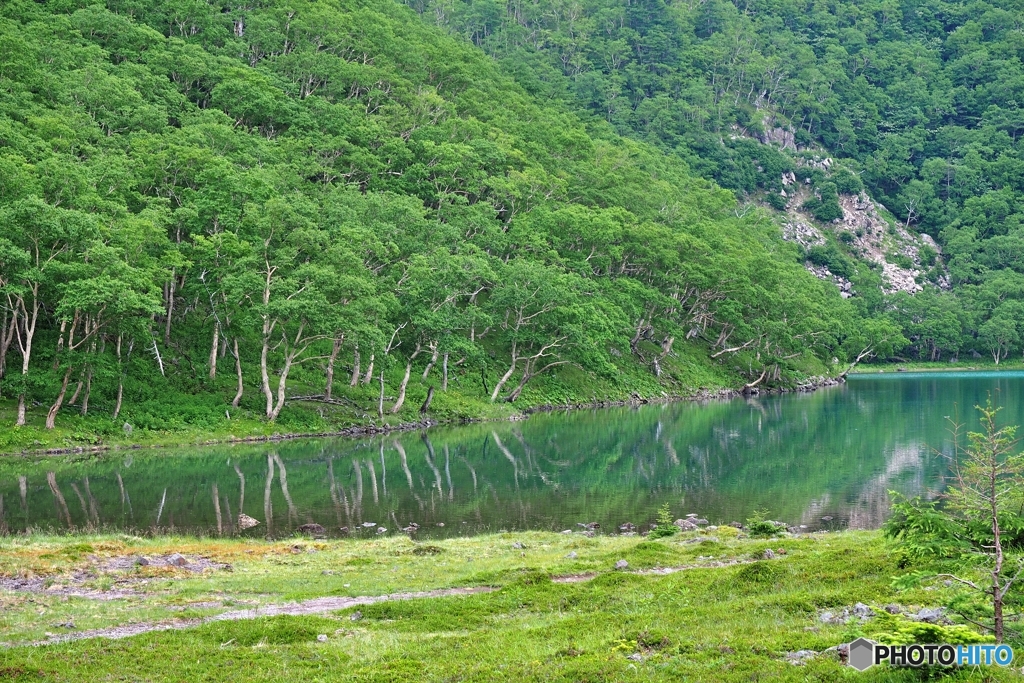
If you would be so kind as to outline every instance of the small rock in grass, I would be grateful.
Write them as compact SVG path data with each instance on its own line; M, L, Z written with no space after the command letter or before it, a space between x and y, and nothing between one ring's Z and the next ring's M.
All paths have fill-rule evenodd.
M892 614L898 614L902 613L903 609L900 605L896 604L886 604L883 608L887 613Z
M317 637L317 641L322 643L328 641L328 636L325 634L319 634Z
M805 665L808 660L812 659L818 655L817 651L809 650L799 650L799 651L788 653L785 656L787 661L794 665L799 666Z
M387 532L387 528L383 527L378 527L376 531L377 534L383 534Z
M946 610L940 607L938 608L923 608L912 618L927 623L938 623L942 621Z
M776 554L770 549L765 549L762 554L763 559L769 560L775 558Z
M575 551L571 551L570 553L566 555L566 559L575 559L578 557L576 552Z
M183 567L189 564L189 560L182 555L178 553L174 553L167 558L167 564L179 567Z
M564 530L560 533L567 534L571 534L572 532L572 530L568 529Z
M853 609L853 614L859 618L866 619L875 615L872 609L863 603L857 602Z
M444 527L445 525L445 523L443 522L439 522L435 525L438 527Z
M143 556L139 556L135 561L135 564L139 566L148 566L151 564L151 560Z
M363 617L362 612L357 610L357 611L351 614L350 616L350 620L352 621L356 621L361 620Z
M626 656L627 659L631 661L642 663L644 660L642 656L638 653L634 653Z
M330 570L323 570L322 573L322 575L334 575L334 571Z
M522 543L517 541L513 543L511 547L514 549L518 549L521 550L525 548L525 547Z
M615 569L620 570L626 569L629 565L626 560L620 560L615 563Z

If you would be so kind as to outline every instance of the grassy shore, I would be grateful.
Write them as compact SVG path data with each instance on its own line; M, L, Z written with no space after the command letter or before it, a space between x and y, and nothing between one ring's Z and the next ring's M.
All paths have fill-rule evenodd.
M945 605L954 590L943 586L897 591L892 578L910 570L876 532L850 532L765 540L743 538L731 528L685 534L654 541L635 536L534 533L503 534L421 543L404 536L366 540L321 541L302 538L280 541L103 535L5 537L0 540L0 601L0 679L16 681L141 680L151 681L406 680L526 681L777 680L921 680L920 672L876 669L861 675L840 664L830 647L886 628L884 618L825 624L821 615L864 603L877 610L892 602L910 609ZM488 586L491 592L382 601L371 604L345 603L346 598ZM146 625L181 627L112 640L93 630ZM951 673L956 680L1011 680L1011 672L985 668ZM289 603L294 615L215 620L243 609L266 612ZM183 554L189 565L160 566L173 553ZM137 557L149 558L149 566L134 564ZM822 654L795 656L804 649Z
M122 410L115 421L111 394L96 391L86 416L82 416L80 402L68 401L57 416L54 430L44 428L51 397L45 394L30 402L26 425L15 429L16 403L11 395L0 396L0 455L141 447L186 446L280 437L335 435L364 430L393 430L427 421L450 424L480 420L504 420L520 418L529 411L548 406L603 405L639 399L650 400L682 399L742 386L748 380L735 368L711 360L687 346L665 361L661 377L628 358L621 358L616 376L600 378L569 365L535 378L516 402L491 401L490 390L505 368L495 363L485 383L477 373L453 372L448 391L436 391L426 414L419 411L435 378L423 381L418 372L409 384L405 404L397 414L390 412L404 367L388 369L383 415L379 415L380 393L376 383L351 387L348 382L336 381L330 403L322 400L324 388L317 373L299 374L289 381L287 405L274 423L265 419L264 396L250 386L237 409L230 402L236 389L233 376L223 375L203 386L181 387L157 375L152 384L127 392ZM810 357L795 376L822 375L826 369Z
M934 362L918 361L900 361L874 362L857 366L850 374L872 374L882 372L895 372L899 371L914 372L1004 372L1024 370L1024 359L1010 358L1001 361L998 365L994 363L991 357L984 357L979 359L971 358L961 358L957 362L943 361Z

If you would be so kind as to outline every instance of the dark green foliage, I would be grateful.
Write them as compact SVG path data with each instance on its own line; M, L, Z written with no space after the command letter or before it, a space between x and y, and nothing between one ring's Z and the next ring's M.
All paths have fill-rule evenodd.
M816 265L826 267L835 275L848 278L854 274L854 266L850 258L843 254L834 244L829 243L824 245L816 245L810 248L807 252L806 257L808 261Z
M930 268L935 265L938 255L937 251L933 248L927 245L925 245L919 248L919 260L924 267Z
M808 211L817 219L823 222L830 222L843 217L843 211L839 204L835 183L824 183L818 190L816 195L803 203L802 207Z
M780 211L785 209L788 203L788 199L777 192L769 192L764 196L767 203L775 209Z
M856 195L864 190L864 185L860 178L846 168L841 168L835 173L833 173L830 179L835 184L837 192L844 195Z

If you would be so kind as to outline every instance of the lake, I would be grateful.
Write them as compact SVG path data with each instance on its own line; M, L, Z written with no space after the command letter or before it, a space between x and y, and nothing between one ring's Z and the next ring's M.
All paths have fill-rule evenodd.
M990 396L1002 407L1001 424L1024 424L1024 372L856 374L844 385L807 394L538 414L523 422L471 424L375 438L302 440L267 444L124 451L100 455L39 458L0 457L0 525L12 532L34 529L91 529L235 534L240 511L261 522L245 535L280 537L293 535L300 524L319 522L332 535L370 536L383 526L389 535L414 522L420 526L416 537L441 537L504 530L580 530L577 524L595 522L607 533L628 522L639 525L654 521L658 507L668 503L674 518L694 512L718 524L744 520L756 512L808 529L875 528L887 517L891 491L931 497L941 488L943 454L953 452L947 416L959 418L974 430L978 424L973 406Z

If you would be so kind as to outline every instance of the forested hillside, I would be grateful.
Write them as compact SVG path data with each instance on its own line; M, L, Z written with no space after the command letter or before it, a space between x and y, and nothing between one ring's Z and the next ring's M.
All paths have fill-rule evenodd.
M356 420L417 414L432 387L430 413L471 416L490 403L587 400L696 391L700 386L773 385L832 370L900 337L884 319L868 318L804 269L798 248L780 240L778 227L761 211L741 211L732 193L691 174L685 162L644 142L619 137L606 124L585 125L558 103L537 102L473 45L421 22L411 10L393 2L267 2L258 7L240 3L110 1L107 5L19 0L0 5L0 369L8 422L51 427L75 413L112 432L125 424L162 431L186 424L222 428L235 416L290 422L293 428L323 428L336 410ZM297 395L317 401L315 409L288 409Z
M839 205L865 188L891 212L891 229L911 229L930 235L941 244L947 271L926 244L913 265L906 253L885 254L892 264L918 268L922 295L900 294L882 305L897 316L913 345L906 352L935 360L976 350L999 359L1024 348L1024 91L1024 5L1020 1L946 2L939 0L842 0L828 3L790 0L690 0L685 2L594 0L532 2L485 0L407 0L423 17L475 42L498 59L531 93L565 102L631 136L686 159L694 171L746 196L782 209L802 208L826 225L844 215ZM807 255L812 263L858 280L852 258L864 255L863 235L845 229ZM814 188L810 196L793 197L789 174ZM823 166L821 150L835 157L836 164ZM858 289L866 295L870 284L862 272Z

